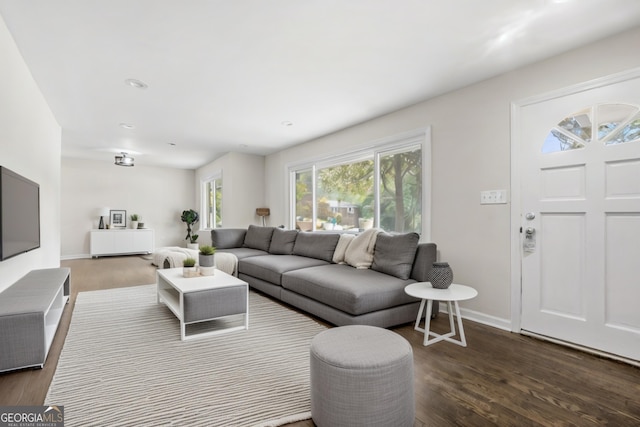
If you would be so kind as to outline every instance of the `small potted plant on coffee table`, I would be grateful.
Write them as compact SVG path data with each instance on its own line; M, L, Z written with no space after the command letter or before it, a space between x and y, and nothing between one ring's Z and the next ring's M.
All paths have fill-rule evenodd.
M199 259L200 270L203 275L211 275L214 273L215 265L215 254L216 248L212 246L208 245L200 246Z
M194 258L188 257L183 261L183 276L187 278L191 277L195 277L197 274L196 261Z

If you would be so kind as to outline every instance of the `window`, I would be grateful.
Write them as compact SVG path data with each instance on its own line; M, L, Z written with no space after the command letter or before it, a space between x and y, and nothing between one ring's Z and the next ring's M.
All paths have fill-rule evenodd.
M202 201L203 205L202 207L201 224L201 229L210 229L222 227L222 175L218 175L202 181L202 192L203 190Z
M565 118L552 128L545 140L542 149L543 153L549 153L586 148L587 144L592 143L593 136L605 145L615 145L623 143L637 141L640 137L640 109L636 106L628 104L603 104L587 108ZM594 117L597 117L597 132L594 128Z
M380 184L379 188L380 222L380 227L386 230L392 230L398 232L421 232L422 225L422 150L419 146L411 149L405 149L396 153L388 153L380 154Z
M425 232L423 217L423 190L424 164L424 147L428 147L427 134L421 134L386 142L356 152L346 153L342 156L320 159L312 163L289 168L292 200L293 227L303 231L322 230L362 230L376 226L391 232Z

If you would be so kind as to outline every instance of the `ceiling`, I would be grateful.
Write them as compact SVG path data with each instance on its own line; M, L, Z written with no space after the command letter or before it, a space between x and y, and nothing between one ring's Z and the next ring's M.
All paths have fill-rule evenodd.
M342 129L398 109L640 25L640 0L627 0L188 0L0 0L0 12L33 76L62 128L62 156L113 161L115 154L124 151L136 158L136 164L194 169L232 151L265 155ZM127 84L128 79L139 80L148 86L142 89Z

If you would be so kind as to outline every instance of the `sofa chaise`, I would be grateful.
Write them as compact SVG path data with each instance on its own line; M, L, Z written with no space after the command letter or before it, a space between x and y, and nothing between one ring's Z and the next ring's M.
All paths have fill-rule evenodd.
M362 324L386 328L415 321L420 301L404 292L406 285L419 281L427 281L426 276L436 258L436 243L418 243L419 237L417 233L391 234L375 230L368 230L359 234L328 232L307 232L270 227L252 226L247 229L233 228L211 230L212 243L218 252L234 254L238 259L238 277L248 283L250 287L337 326ZM436 305L432 313L439 312Z

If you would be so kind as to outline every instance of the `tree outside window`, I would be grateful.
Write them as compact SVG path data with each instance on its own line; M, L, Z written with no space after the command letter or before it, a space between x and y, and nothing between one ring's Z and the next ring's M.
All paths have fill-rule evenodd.
M373 151L367 155L363 155L357 160L320 167L315 166L295 171L295 204L296 227L304 231L324 229L361 230L377 225L387 231L402 232L414 231L420 233L422 229L422 149L420 144L391 151Z

